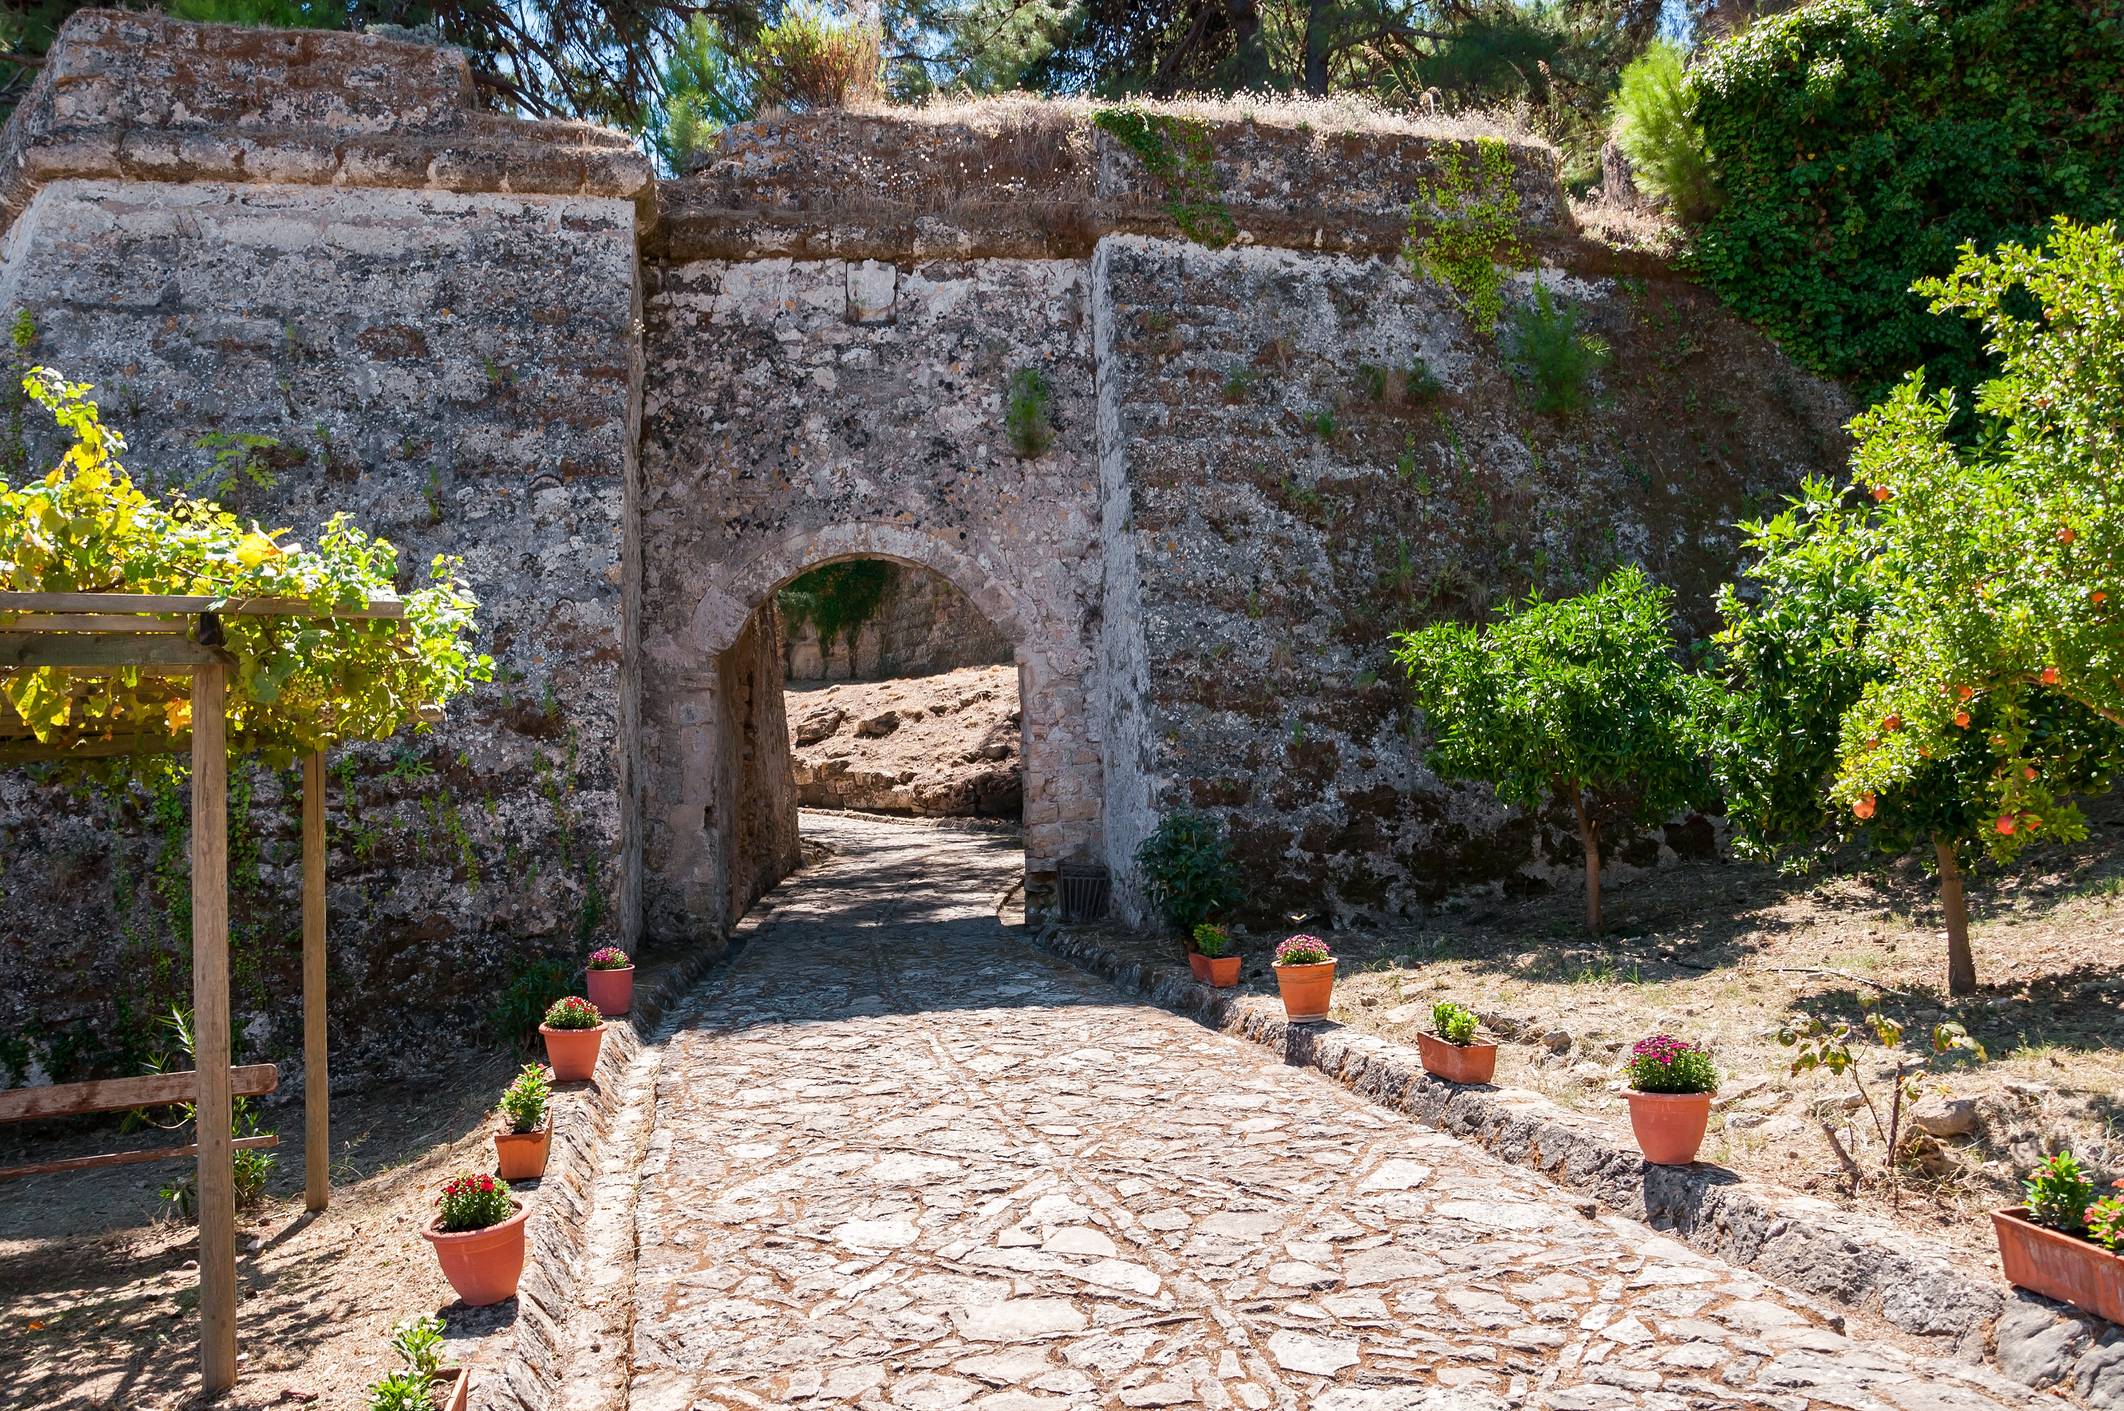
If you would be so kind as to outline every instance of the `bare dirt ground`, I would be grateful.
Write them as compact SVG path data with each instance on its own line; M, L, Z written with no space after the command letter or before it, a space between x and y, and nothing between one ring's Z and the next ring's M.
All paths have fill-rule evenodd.
M1709 1044L1725 1080L1702 1159L1849 1206L1861 1205L1953 1242L1988 1264L1995 1255L1986 1211L2019 1202L2024 1175L2048 1154L2070 1148L2101 1186L2124 1173L2124 1135L2118 1129L2124 1057L2124 827L2099 823L2085 845L2049 847L2007 875L1978 876L1969 892L1981 992L1953 1003L1945 997L1945 945L1933 879L1909 863L1807 881L1746 864L1695 864L1667 869L1604 892L1612 934L1596 942L1583 933L1583 891L1575 888L1524 901L1456 900L1420 926L1329 932L1323 919L1292 927L1326 934L1339 959L1334 1020L1412 1045L1436 1001L1452 998L1478 1010L1501 1045L1496 1080L1626 1124L1619 1065L1636 1039L1661 1031ZM1987 1048L1988 1060L1939 1059L1925 1077L1921 1114L1938 1126L1972 1129L1907 1146L1895 1181L1882 1179L1885 1149L1849 1075L1791 1074L1776 1031L1794 1013L1858 1022L1870 1008L1905 1026L1901 1051L1915 1062L1929 1056L1934 1025L1959 1021ZM1895 1057L1866 1032L1853 1048L1860 1074L1886 1119ZM1176 963L1178 940L1109 925L1110 946ZM1274 994L1270 934L1243 937L1248 987ZM1865 1178L1856 1183L1823 1129L1830 1126Z
M791 685L784 698L792 735L792 771L802 806L933 817L1018 817L1022 807L1018 684L1015 667L986 665L923 677L826 685Z
M512 1055L468 1054L432 1083L380 1085L356 1097L334 1099L334 1201L314 1220L303 1212L303 1118L300 1100L269 1105L261 1125L283 1139L264 1202L243 1214L238 1237L240 1383L218 1408L300 1405L350 1409L364 1406L363 1388L396 1365L384 1331L403 1317L438 1312L446 1319L450 1361L498 1368L515 1315L515 1300L477 1311L459 1304L419 1232L441 1183L460 1171L493 1171L490 1106L521 1059ZM157 1189L187 1172L184 1160L28 1178L0 1189L0 1407L172 1409L202 1405L197 1358L196 1227L162 1215ZM174 1144L174 1134L52 1124L35 1133L0 1128L0 1165Z

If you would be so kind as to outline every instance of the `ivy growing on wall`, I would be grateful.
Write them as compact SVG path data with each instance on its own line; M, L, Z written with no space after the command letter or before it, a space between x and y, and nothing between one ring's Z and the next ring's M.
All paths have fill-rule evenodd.
M1528 262L1517 235L1519 195L1512 185L1513 170L1508 149L1501 139L1477 138L1472 162L1461 147L1441 144L1434 149L1437 175L1418 184L1419 200L1411 209L1405 257L1424 274L1452 290L1480 332L1492 334L1502 311L1502 286L1505 272Z
M1713 48L1688 81L1725 196L1724 208L1699 231L1696 260L1721 297L1812 370L1851 381L1863 401L1878 401L1908 371L1924 365L1931 385L1971 388L1986 375L1980 328L1950 314L1933 313L1911 285L1952 270L1963 241L1987 252L2007 241L2033 245L2056 214L2092 224L2124 214L2124 105L2118 101L2117 75L2124 72L2124 23L2116 4L2053 0L1824 0L1756 24L1740 37Z
M1237 238L1238 228L1226 205L1216 199L1212 160L1215 154L1205 122L1146 111L1130 105L1096 110L1092 121L1134 153L1163 191L1162 209L1187 238L1212 249L1223 249Z
M809 620L818 626L822 650L829 650L833 642L845 634L852 644L857 631L878 612L892 578L892 565L882 560L859 559L824 565L797 577L775 596L787 630L793 630Z

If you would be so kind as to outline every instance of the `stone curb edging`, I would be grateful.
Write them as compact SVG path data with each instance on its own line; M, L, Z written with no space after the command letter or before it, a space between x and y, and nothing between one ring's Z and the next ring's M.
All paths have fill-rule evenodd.
M1186 970L1126 959L1050 923L1032 939L1039 948L1169 1010L1283 1053L1287 1064L1310 1066L1374 1102L1481 1145L1503 1160L1537 1169L1619 1213L1667 1229L1690 1244L1790 1288L1877 1315L1902 1332L1947 1339L1960 1359L1981 1361L2010 1290L1970 1269L1952 1249L1890 1223L1700 1163L1686 1168L1647 1166L1641 1154L1608 1124L1573 1113L1528 1090L1460 1086L1429 1077L1414 1050L1371 1036L1290 1024L1274 1000L1219 991L1195 981Z
M526 1223L527 1261L519 1287L513 1345L499 1374L476 1381L472 1400L483 1411L544 1411L556 1401L565 1363L564 1328L577 1305L584 1272L585 1232L592 1210L599 1153L622 1109L624 1086L621 1080L686 996L712 968L731 959L771 908L757 908L725 946L703 945L638 977L627 1017L610 1021L593 1076L557 1107L546 1175L537 1184L532 1215Z

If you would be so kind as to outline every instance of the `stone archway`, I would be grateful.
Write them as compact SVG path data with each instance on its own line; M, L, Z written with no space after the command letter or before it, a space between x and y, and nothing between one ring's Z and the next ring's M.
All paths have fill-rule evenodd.
M645 810L645 924L654 937L687 936L728 929L763 892L796 866L796 796L790 777L779 630L772 604L777 591L812 568L855 559L879 559L933 572L954 586L1012 643L1018 674L1029 896L1047 895L1059 860L1096 855L1100 795L1097 765L1085 766L1082 662L1058 648L1081 637L1080 623L1050 621L1037 604L960 546L957 535L888 522L856 521L790 533L712 566L682 630L664 642L646 642L652 680L662 674L666 687L645 691L644 738L648 777L663 783ZM653 665L684 654L691 668L658 674Z

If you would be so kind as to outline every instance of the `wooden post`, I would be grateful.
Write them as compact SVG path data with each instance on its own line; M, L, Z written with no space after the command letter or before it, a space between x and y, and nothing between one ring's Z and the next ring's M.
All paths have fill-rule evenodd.
M233 1386L237 1378L235 1211L230 1080L231 1032L228 953L227 836L226 667L197 666L192 680L192 907L194 963L193 1002L199 1239L201 1355L204 1391L211 1397Z
M306 1209L320 1213L328 1207L330 1144L328 1052L326 1022L326 928L325 883L326 840L324 755L320 750L304 759L303 830L303 947L302 994L305 1065L305 1130Z

